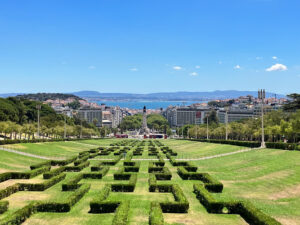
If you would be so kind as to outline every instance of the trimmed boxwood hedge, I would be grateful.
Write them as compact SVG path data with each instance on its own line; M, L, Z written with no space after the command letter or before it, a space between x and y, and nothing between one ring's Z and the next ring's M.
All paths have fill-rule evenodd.
M9 196L12 194L13 194L19 191L19 184L16 184L12 185L7 187L7 188L0 190L0 200Z
M79 172L80 171L86 167L88 167L90 163L89 161L86 161L76 166L67 166L65 167L65 171Z
M128 201L122 201L119 205L117 209L114 217L112 223L112 225L127 225L128 221L128 215L130 207L130 202Z
M210 140L202 139L183 139L185 140L196 141L213 143L224 144L228 144L232 145L243 146L253 148L257 148L261 146L261 144L260 142L250 141L239 141L235 140L209 139ZM274 142L266 142L266 148L278 149L289 150L300 150L299 146L300 145L296 143L292 143Z
M159 203L157 202L151 202L150 211L149 220L149 224L152 225L164 225L164 219L162 210Z
M203 185L199 184L194 184L194 192L199 200L207 210L210 213L224 213L224 209L227 209L229 214L239 214L247 222L252 225L280 225L280 223L273 218L259 210L249 202L243 201L234 201L228 202L216 201L210 193L205 189Z
M33 214L36 212L36 203L34 202L35 203L30 203L30 204L18 210L13 214L11 214L0 221L0 225L17 225L21 224L28 218Z
M9 202L7 201L0 201L0 214L1 214L7 211L9 204Z
M40 212L68 212L70 211L72 206L76 204L89 190L90 188L90 184L83 184L71 194L67 200L60 202L50 202L52 201L46 202L48 201L42 202L38 202L37 207L37 211Z
M162 184L160 185L156 185L154 191L158 190L160 192L170 192L173 194L175 201L173 202L168 201L166 202L159 202L162 212L167 213L187 213L187 212L189 208L189 203L182 190L179 186L178 184Z
M54 185L62 180L66 177L66 174L62 173L62 174L56 176L51 178L51 179L45 181L41 183L20 183L19 186L19 191L43 191Z
M116 192L133 192L135 188L137 180L137 174L130 174L129 183L127 184L120 183L118 184L111 184L111 191ZM117 179L120 180L122 179ZM126 178L125 180L127 180Z
M23 172L8 172L0 174L0 182L2 182L11 179L29 179L34 177L42 173L50 170L51 166L43 166L29 171Z
M187 171L185 167L179 167L178 166L177 171L180 177L184 180L199 180L203 182L206 189L211 192L217 192L215 193L222 192L223 188L223 184L211 176L207 173L189 172Z
M54 169L44 173L43 176L44 179L49 179L55 176L56 176L61 173L65 171L65 167L63 166L62 165L61 167Z

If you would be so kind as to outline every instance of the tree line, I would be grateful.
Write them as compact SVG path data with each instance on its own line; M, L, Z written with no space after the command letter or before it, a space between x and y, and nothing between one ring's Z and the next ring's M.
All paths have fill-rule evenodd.
M22 98L11 97L7 98L0 98L0 136L4 139L34 139L38 128L37 122L38 118L37 112L38 114L37 106L40 105L40 133L42 138L64 138L65 122L66 120L66 130L67 136L85 137L98 136L104 133L103 131L98 129L94 124L89 124L85 121L80 121L77 117L71 118L64 115L56 113L50 106L41 102Z

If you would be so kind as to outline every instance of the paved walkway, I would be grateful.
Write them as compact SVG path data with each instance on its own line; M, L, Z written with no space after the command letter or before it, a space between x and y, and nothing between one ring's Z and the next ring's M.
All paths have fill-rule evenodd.
M4 151L13 153L26 156L34 158L36 158L48 160L63 160L66 158L62 157L50 157L37 155L24 152L19 151L12 149L1 147L0 146L0 151Z

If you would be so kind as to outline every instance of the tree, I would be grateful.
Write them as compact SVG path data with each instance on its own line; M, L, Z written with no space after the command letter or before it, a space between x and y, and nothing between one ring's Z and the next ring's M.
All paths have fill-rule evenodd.
M284 105L284 110L289 111L297 111L295 110L300 109L300 94L294 93L290 94L286 96L288 97L291 99L288 103Z

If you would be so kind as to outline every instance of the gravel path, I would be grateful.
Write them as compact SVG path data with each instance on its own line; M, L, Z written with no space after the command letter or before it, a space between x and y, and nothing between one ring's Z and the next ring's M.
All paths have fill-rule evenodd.
M0 151L4 151L14 153L21 155L27 156L29 157L42 159L49 160L63 160L66 158L60 157L49 157L37 155L23 152L15 150L2 147L0 147Z

